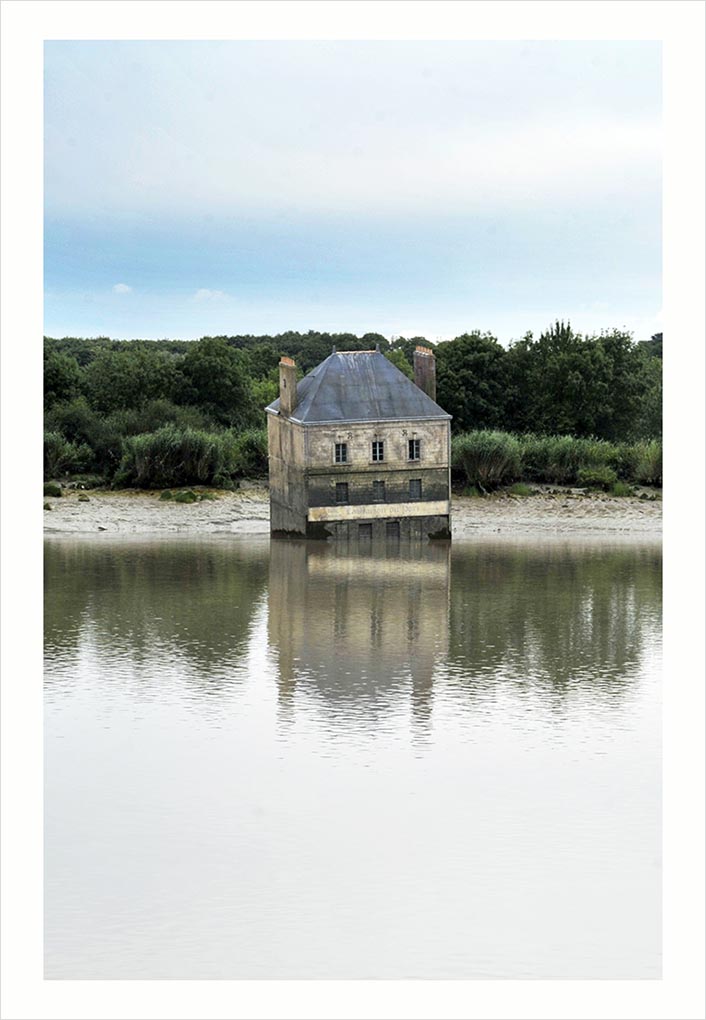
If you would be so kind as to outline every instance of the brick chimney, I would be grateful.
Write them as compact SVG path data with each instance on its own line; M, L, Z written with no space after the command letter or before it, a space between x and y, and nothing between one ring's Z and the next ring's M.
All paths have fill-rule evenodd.
M413 355L414 373L414 383L427 394L432 400L436 401L436 368L435 357L431 349L420 345L417 345Z
M296 366L294 361L288 357L282 357L279 363L280 411L281 414L287 416L291 415L297 404L297 393Z

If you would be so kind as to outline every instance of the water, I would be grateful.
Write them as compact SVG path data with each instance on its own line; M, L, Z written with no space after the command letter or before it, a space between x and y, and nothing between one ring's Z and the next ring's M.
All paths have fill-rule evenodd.
M661 555L657 546L485 543L350 551L322 546L224 538L113 541L54 538L46 545L45 972L47 978L658 978L660 974L660 745Z

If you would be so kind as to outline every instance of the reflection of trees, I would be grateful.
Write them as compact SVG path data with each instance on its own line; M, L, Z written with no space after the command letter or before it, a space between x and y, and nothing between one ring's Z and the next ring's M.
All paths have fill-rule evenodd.
M446 658L448 647L448 546L401 545L364 548L301 542L276 542L271 545L269 595L269 642L278 659L280 700L285 704L296 693L312 697L341 716L366 714L379 715L411 698L413 711L422 716L428 712L434 666Z
M256 605L265 591L269 556L269 643L277 663L280 707L303 708L310 701L331 711L338 720L356 719L382 725L395 713L410 709L419 723L430 716L433 678L444 685L444 696L466 701L504 690L514 698L541 689L561 702L578 694L607 704L624 689L661 625L661 553L656 547L599 547L466 544L358 548L306 542L246 543L219 541L104 542L64 541L46 543L45 653L70 668L49 672L49 683L71 673L71 665L85 643L97 645L102 661L126 660L137 667L142 681L163 669L183 670L203 694L217 692L244 660Z
M255 609L266 585L267 544L180 541L99 543L76 541L45 544L45 654L49 661L53 656L76 654L81 638L88 634L104 650L117 656L129 655L134 663L147 665L157 656L177 656L202 679L210 690L246 646Z
M449 554L448 547L402 547L387 556L303 542L272 545L269 590L269 641L279 661L279 689L281 705L312 698L341 717L380 716L411 701L416 719L429 715L434 671L447 692L464 690L463 701L505 689L514 698L540 688L562 701L575 694L608 703L628 685L647 645L659 631L661 604L661 551L655 547L602 547L569 545L456 544Z
M600 690L603 699L619 692L639 660L647 641L661 625L661 550L656 547L580 547L568 545L516 546L468 545L453 550L450 613L450 663L458 680L480 690L500 674L548 687L561 697L573 691Z

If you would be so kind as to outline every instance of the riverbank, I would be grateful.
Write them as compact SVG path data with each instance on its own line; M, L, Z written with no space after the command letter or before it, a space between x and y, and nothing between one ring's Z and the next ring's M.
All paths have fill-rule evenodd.
M61 498L45 497L44 529L47 534L161 534L176 533L199 534L266 535L270 532L267 484L252 482L233 492L195 489L198 496L204 490L214 497L191 503L160 500L160 492L132 490L117 491L94 490L84 493L74 489L64 489ZM532 496L518 496L502 492L484 497L454 496L452 528L455 539L493 535L497 537L569 536L621 539L660 539L662 526L662 500L646 489L643 496L617 497L606 494L546 486L538 488Z

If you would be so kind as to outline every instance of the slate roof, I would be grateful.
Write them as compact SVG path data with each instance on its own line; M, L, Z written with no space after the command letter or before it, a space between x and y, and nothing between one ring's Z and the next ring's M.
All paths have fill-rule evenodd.
M298 402L291 416L292 420L307 424L340 421L371 421L417 419L448 419L452 417L437 404L379 351L333 353L297 383ZM271 413L279 413L280 402L278 398L265 409Z

